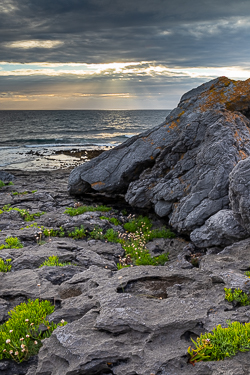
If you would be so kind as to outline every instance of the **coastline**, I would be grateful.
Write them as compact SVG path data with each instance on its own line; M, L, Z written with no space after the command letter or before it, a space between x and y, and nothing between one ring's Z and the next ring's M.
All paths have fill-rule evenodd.
M0 167L0 170L9 171L26 171L30 172L35 171L43 171L64 170L71 169L86 162L99 155L103 152L112 148L110 147L99 147L101 146L96 147L92 147L84 148L71 148L64 149L66 148L48 150L48 149L35 150L31 150L24 152L17 151L16 156L16 160ZM22 155L22 159L18 160L18 154ZM3 155L3 160L7 160L4 157Z

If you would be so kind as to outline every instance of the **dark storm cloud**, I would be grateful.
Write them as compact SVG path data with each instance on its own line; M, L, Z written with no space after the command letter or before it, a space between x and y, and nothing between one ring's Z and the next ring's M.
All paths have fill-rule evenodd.
M238 64L240 59L245 65L249 59L249 54L247 46L249 38L249 23L245 18L250 12L250 1L220 0L203 1L199 0L188 1L180 0L173 1L159 0L129 0L125 1L103 0L47 0L3 0L0 6L0 35L1 61L35 62L78 62L97 63L117 61L152 61L164 62L170 65L189 66L209 65ZM59 42L51 48L45 48L41 45L35 48L19 48L17 42L30 40ZM244 19L240 24L239 19Z

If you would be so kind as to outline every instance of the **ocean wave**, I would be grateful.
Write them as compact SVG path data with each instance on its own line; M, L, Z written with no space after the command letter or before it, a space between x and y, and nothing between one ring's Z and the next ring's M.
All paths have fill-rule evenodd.
M66 148L73 147L79 147L83 148L91 146L92 146L113 147L121 143L81 143L67 144L63 143L59 144L60 143L48 144L40 144L24 145L25 148L55 148L62 147Z

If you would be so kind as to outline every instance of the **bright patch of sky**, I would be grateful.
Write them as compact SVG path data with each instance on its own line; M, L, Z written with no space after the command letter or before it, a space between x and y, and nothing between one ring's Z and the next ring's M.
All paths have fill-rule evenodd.
M36 75L55 76L67 75L86 76L96 76L111 75L121 77L121 73L124 78L133 78L133 76L159 76L176 77L207 78L212 78L224 75L232 79L247 79L250 75L250 69L235 66L231 67L202 67L170 68L162 63L158 65L154 62L146 61L141 62L115 63L99 64L69 63L68 64L56 63L26 63L28 64L10 63L4 62L0 63L0 76L32 76Z

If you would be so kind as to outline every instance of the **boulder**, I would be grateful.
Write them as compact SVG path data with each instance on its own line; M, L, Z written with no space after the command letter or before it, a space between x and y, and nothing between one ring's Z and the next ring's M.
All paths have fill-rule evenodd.
M200 248L206 247L221 246L227 246L244 238L248 237L248 233L239 223L236 219L233 211L228 209L224 209L219 211L206 220L205 224L191 232L190 238L194 245Z
M162 124L132 138L111 150L104 152L96 158L74 169L69 176L68 189L69 193L73 195L82 194L88 192L103 192L111 194L118 193L126 193L125 198L130 205L143 208L152 206L157 214L162 217L168 217L172 226L180 232L189 233L198 227L202 226L208 218L221 210L229 208L228 188L229 184L229 175L238 162L250 156L250 147L249 136L250 122L248 118L250 105L250 80L244 81L234 81L225 77L221 77L204 84L183 95L177 108L173 110Z
M7 183L11 182L15 179L14 175L13 175L10 173L4 171L0 171L0 180L7 184Z
M250 234L250 158L246 158L238 163L234 168L230 174L229 178L230 182L229 187L229 196L232 209L234 212L237 219L246 230Z

